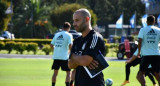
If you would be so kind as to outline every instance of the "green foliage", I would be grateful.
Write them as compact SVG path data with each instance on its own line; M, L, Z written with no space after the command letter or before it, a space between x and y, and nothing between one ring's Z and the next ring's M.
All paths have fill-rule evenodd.
M54 10L53 9L53 13L51 15L52 24L55 26L60 28L61 26L62 28L63 23L67 21L71 23L72 25L73 21L73 17L72 19L73 15L73 13L77 10L81 8L88 8L82 5L77 4L73 3L75 4L64 4L58 7ZM96 13L95 15L91 9L89 9L90 12L92 16L91 20L91 24L94 25L95 25L97 20Z
M6 9L9 7L10 4L11 3L6 0L1 0L0 3L0 33L8 28L7 27L7 26L11 18L11 15L7 14L9 15L5 14Z
M45 5L48 3L44 3L44 0L15 0L17 1L13 1L14 5L14 10L15 14L13 16L14 27L13 32L14 33L16 38L46 38L46 35L52 31L51 29L54 29L51 24L49 17L50 16L51 6ZM45 2L47 2L46 0Z
M20 52L20 54L23 54L23 51L25 51L27 44L26 43L18 42L17 42L15 46L15 50L18 52Z
M29 51L33 51L34 53L35 55L38 49L38 44L36 43L27 43L26 49L29 53Z
M49 44L45 44L47 45L43 45L42 51L45 52L46 55L50 55L49 54L52 50L52 49Z
M98 24L100 24L115 23L119 17L122 12L124 13L124 24L128 24L130 18L135 12L136 10L137 18L137 25L142 23L141 22L141 17L145 12L145 8L144 4L141 3L141 0L12 0L13 4L14 14L12 18L12 21L14 25L12 30L9 30L9 27L8 30L15 34L16 39L17 38L45 38L47 34L53 33L57 30L55 29L61 28L62 24L66 21L70 22L72 25L72 16L74 11L80 8L84 8L91 9L90 11L92 16L91 21L93 27L97 22L98 20ZM1 0L0 5L0 11L1 9L0 16L0 32L7 29L7 25L11 18L11 15L7 15L6 16L5 11L10 4L9 0ZM48 19L48 23L44 23L46 19L47 21ZM67 3L69 4L64 4Z
M118 40L122 38L119 36L114 36L114 40Z
M119 43L110 43L110 48L112 48L114 52L118 52Z
M14 48L15 46L16 45L14 41L9 41L5 43L5 45L4 50L5 48L8 52L9 55Z
M74 11L80 8L83 8L92 9L90 10L92 17L91 21L93 27L97 22L98 20L98 24L100 24L115 23L119 17L122 12L124 13L124 24L128 24L130 18L135 12L136 10L137 21L137 25L141 23L141 19L140 21L142 15L145 14L145 8L144 4L141 3L141 0L12 0L13 4L14 15L12 15L12 21L14 25L13 28L14 29L8 28L9 32L10 31L14 34L16 38L45 38L47 34L52 33L52 34L57 30L55 29L61 28L61 25L66 21L70 22L72 25L72 16ZM7 30L7 26L10 21L11 17L11 15L7 15L5 14L5 10L9 7L10 3L11 0L1 0L0 5L0 11L1 9L0 16L0 32L4 30ZM45 20L49 20L47 24L44 23ZM69 4L64 4L67 3Z
M106 52L106 56L109 52L109 47L112 46L108 43L105 43Z
M40 48L43 44L50 44L50 43L52 39L14 39L11 41L18 42L24 42L28 43L32 42L37 43ZM0 42L6 42L10 41L10 39L6 39L4 40L0 40Z
M4 42L0 42L0 50L4 49L5 43Z

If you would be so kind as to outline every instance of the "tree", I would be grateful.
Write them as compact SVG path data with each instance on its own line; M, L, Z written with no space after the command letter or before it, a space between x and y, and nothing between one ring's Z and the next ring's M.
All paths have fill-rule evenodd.
M46 5L48 4L43 2L46 0L40 0L42 1L36 0L25 0L23 1L19 0L16 2L13 3L17 6L14 7L14 13L15 13L13 17L14 26L14 30L13 31L17 39L18 38L45 38L47 34L52 32L52 28L53 28L49 19L49 15L51 12L51 7Z
M117 0L119 1L115 0L108 0L114 5L115 9L115 13L116 15L113 14L113 16L117 17L112 20L112 21L116 22L120 15L120 14L124 13L124 24L129 24L129 20L134 13L136 12L137 16L137 21L138 19L137 24L139 20L140 22L141 16L145 14L145 7L141 2L140 0Z
M84 8L90 9L90 12L93 13L92 16L92 25L94 25L99 22L104 24L111 23L116 23L117 20L122 12L124 13L124 24L128 24L130 18L135 12L136 10L137 16L137 24L139 23L140 25L141 21L141 19L140 21L142 15L145 14L145 8L144 4L141 3L141 0L12 0L13 2L13 11L14 11L12 19L14 25L13 28L13 32L11 33L14 33L16 38L33 38L31 37L38 38L43 38L49 33L54 33L58 27L59 29L63 23L63 22L68 21L72 24L72 16L74 11L78 9L83 7ZM9 5L11 0L1 0L0 5L0 18L4 19L0 20L0 31L7 30L7 25L8 23L11 19L11 15L7 15L6 16L5 11ZM47 19L48 23L46 24L44 23ZM69 3L67 4L64 3Z
M5 12L10 5L10 4L11 3L6 0L1 0L0 3L0 33L3 31L7 30L7 27L9 22L11 18L11 15L9 15L5 14Z
M60 27L64 24L63 23L67 21L71 23L72 25L73 21L73 18L72 17L74 12L79 9L82 8L87 8L85 6L77 4L66 4L62 5L54 10L53 11L52 15L51 13L51 18L53 26L55 26L59 28L62 28ZM92 16L91 18L91 22L92 26L96 25L96 23L97 19L96 14L95 15L91 9L89 9L90 12Z
M124 13L124 23L126 24L130 23L129 22L130 17L135 13L136 10L137 16L137 24L139 20L140 22L141 17L145 12L145 8L144 4L141 3L141 0L87 0L87 2L89 5L89 6L94 12L97 16L98 18L98 22L114 23L115 23L121 14Z

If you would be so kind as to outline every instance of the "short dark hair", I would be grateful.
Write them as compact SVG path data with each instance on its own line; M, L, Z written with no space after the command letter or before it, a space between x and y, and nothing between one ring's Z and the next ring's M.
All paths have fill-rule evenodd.
M71 24L69 22L65 22L63 25L63 29L71 28Z
M153 15L149 15L147 18L147 22L154 23L155 21L155 17Z

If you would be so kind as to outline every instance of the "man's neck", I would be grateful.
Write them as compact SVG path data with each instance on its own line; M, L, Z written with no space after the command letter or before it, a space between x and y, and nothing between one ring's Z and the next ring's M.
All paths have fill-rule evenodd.
M82 37L86 37L88 34L92 29L92 27L87 28L85 31L82 32Z
M62 30L65 31L69 32L69 30Z

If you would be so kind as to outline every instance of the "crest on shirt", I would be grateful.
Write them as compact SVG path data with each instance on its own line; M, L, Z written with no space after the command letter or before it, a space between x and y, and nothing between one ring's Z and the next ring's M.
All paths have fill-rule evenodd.
M82 46L82 50L84 50L86 46L87 42L85 42Z

